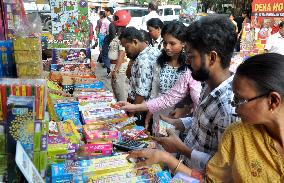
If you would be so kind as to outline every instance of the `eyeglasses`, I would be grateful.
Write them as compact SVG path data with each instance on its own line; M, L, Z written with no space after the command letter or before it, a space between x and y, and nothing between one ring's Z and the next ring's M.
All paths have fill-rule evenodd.
M237 107L241 105L245 104L249 102L265 96L268 96L269 94L270 93L265 93L267 94L264 94L254 97L250 99L247 99L237 98L235 95L232 102L231 101L231 105L234 107Z

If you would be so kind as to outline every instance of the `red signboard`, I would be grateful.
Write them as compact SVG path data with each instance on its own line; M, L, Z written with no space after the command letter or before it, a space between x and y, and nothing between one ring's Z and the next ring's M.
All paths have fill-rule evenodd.
M283 17L284 15L284 0L254 0L252 3L252 12L254 16L267 17Z

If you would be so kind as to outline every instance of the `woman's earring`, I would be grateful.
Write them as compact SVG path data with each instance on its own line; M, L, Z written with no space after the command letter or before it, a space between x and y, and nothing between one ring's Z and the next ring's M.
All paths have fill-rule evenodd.
M185 47L183 45L182 52L183 53L185 53Z

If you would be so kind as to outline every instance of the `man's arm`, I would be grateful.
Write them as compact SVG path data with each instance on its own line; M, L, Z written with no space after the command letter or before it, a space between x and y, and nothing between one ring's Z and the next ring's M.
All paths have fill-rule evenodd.
M181 140L173 131L169 130L167 130L167 132L169 136L167 137L162 137L158 138L154 137L152 138L164 147L163 148L168 152L171 153L179 153L185 156L189 159L191 159L192 165L193 163L194 168L198 168L198 169L203 171L204 170L207 163L211 157L211 155L203 152L198 151L189 147L183 142Z

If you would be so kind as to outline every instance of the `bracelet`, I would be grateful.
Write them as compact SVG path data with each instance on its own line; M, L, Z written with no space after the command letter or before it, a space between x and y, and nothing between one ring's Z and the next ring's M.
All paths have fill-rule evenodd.
M181 159L175 168L173 172L174 175L182 162L184 160L182 159Z

